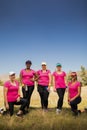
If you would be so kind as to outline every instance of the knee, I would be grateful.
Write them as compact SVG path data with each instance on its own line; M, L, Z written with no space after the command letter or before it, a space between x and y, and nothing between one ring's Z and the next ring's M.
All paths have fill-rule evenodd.
M70 105L73 106L74 104L73 100L72 102L71 100Z
M27 98L26 100L25 98L24 103L27 104L28 102Z
M27 99L23 99L23 104L27 104L28 102L28 100Z
M62 101L63 100L63 96L60 96L59 99L60 100Z

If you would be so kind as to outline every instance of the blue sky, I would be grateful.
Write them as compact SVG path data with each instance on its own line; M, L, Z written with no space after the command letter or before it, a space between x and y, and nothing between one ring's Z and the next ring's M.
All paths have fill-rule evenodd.
M67 72L70 70L75 71L79 70L81 65L85 66L87 69L87 1L85 0L0 0L0 74L7 73L12 70L16 71L18 73L23 67L24 69L25 61L29 59L33 62L33 64L32 68L36 70L41 68L41 61L46 61L48 65L48 68L54 71L56 63L58 62L62 63L63 67L63 69Z

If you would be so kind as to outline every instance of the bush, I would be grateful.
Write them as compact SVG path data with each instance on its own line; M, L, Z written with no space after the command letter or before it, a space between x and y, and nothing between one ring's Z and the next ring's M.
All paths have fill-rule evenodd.
M3 86L4 83L2 83L4 82L0 80L0 86Z

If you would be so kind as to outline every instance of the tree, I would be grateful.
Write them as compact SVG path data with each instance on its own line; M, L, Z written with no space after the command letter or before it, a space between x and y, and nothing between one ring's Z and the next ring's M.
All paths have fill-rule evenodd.
M80 74L82 85L85 86L87 85L87 71L85 67L81 66L81 70Z
M71 74L70 76L71 72L71 70L68 74L67 72L67 78L66 76L67 83L71 82Z

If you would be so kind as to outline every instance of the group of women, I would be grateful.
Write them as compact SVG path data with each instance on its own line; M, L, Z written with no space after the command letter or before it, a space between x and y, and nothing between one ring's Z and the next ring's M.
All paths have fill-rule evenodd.
M14 113L14 105L20 105L20 108L17 114L17 116L21 116L29 111L31 98L32 94L34 90L35 82L36 82L38 87L37 88L39 94L41 99L41 105L42 109L46 112L48 111L48 99L51 85L53 88L54 92L57 92L59 98L58 99L57 107L56 112L58 115L62 110L63 103L64 97L64 93L65 95L66 88L68 88L68 102L71 107L72 110L75 115L77 115L82 111L78 110L78 105L81 101L81 85L79 81L78 83L77 76L76 72L72 72L71 75L71 80L67 85L66 80L66 74L63 70L62 72L62 65L59 63L56 64L56 70L52 75L50 71L50 70L47 69L47 65L46 62L42 62L41 67L42 65L42 69L38 71L35 71L31 69L32 62L28 60L25 64L26 64L26 68L21 70L20 74L20 83L17 81L16 79L15 72L10 72L9 75L10 80L6 82L5 81L4 88L4 102L6 110L6 111L10 112L9 113L11 117ZM21 97L20 90L20 84L21 83L22 89L23 97Z

